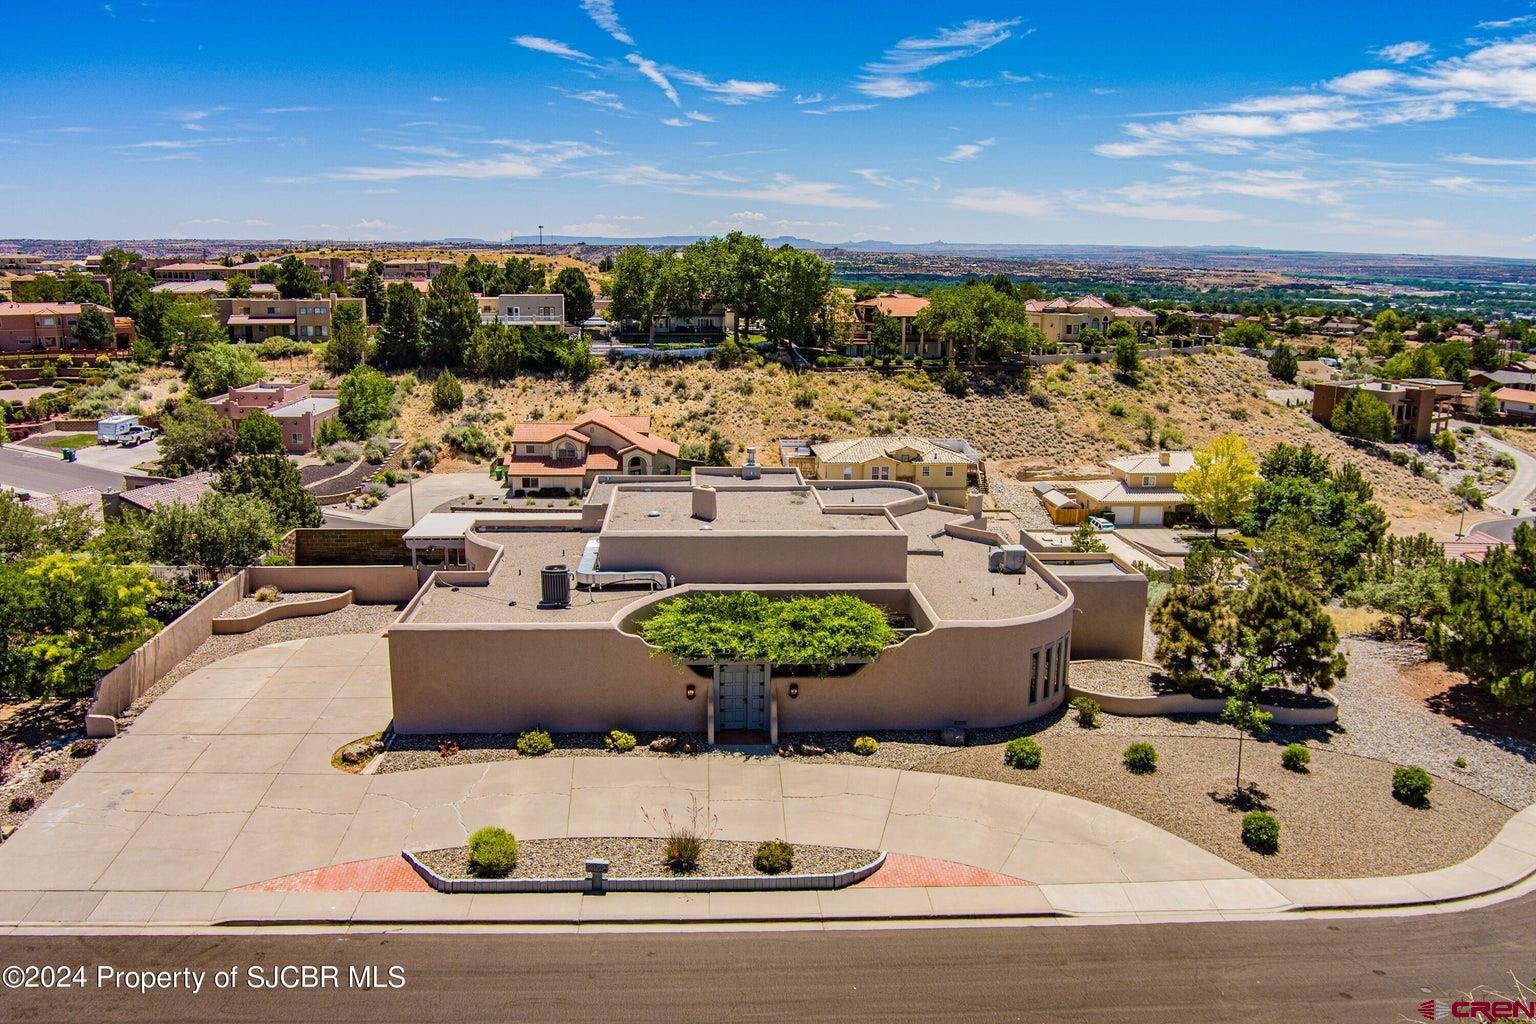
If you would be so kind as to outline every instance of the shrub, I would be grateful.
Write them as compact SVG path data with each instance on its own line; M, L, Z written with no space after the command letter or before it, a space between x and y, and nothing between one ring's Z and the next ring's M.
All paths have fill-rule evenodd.
M16 795L11 798L8 809L12 813L19 813L32 810L35 805L35 798L30 795Z
M1271 855L1279 851L1280 823L1275 816L1266 812L1256 810L1246 813L1243 817L1241 827L1241 837L1244 844L1256 852L1265 855Z
M98 742L93 739L82 739L74 742L70 748L70 756L76 758L87 758L95 755L98 750Z
M266 603L274 603L279 601L281 597L281 591L275 586L268 585L260 588L255 592L253 596L256 601Z
M814 389L806 387L798 390L793 393L791 397L791 403L795 408L802 409L810 409L814 404L818 393Z
M434 380L431 393L433 411L438 412L454 411L462 407L464 400L462 385L451 372L444 371Z
M496 447L485 435L480 426L468 424L460 424L451 427L444 431L443 440L450 447L467 456L477 459L490 459L496 456Z
M1306 746L1300 743L1291 743L1284 748L1281 753L1281 764L1285 769L1295 772L1307 772L1310 761L1310 752Z
M1127 747L1123 754L1123 762L1126 768L1135 774L1146 774L1155 772L1157 764L1157 751L1152 744L1144 742L1136 742Z
M1042 758L1041 750L1036 740L1031 737L1017 737L1006 744L1003 757L1005 765L1017 769L1035 770L1040 766Z
M514 835L501 827L487 826L475 831L468 839L468 864L471 874L484 878L499 878L507 876L516 866L518 845Z
M968 392L968 382L965 374L955 368L951 368L944 373L940 381L941 388L949 395L956 398L964 398Z
M1468 763L1464 757L1457 757L1453 765L1458 769L1465 769L1468 767Z
M636 739L633 734L619 729L614 729L609 732L604 740L605 747L616 752L626 752L632 750L636 745Z
M860 736L853 741L852 747L852 751L861 756L867 757L872 755L878 751L878 743L874 738L867 736Z
M703 852L703 840L700 836L685 832L680 832L667 838L664 854L664 862L673 872L681 874L694 871Z
M1433 785L1433 780L1426 771L1416 766L1402 766L1394 770L1392 780L1392 789L1394 797L1405 804L1422 807L1428 805L1428 797Z
M1098 727L1098 716L1101 710L1100 705L1094 699L1087 697L1076 697L1069 704L1077 714L1077 722L1080 727L1090 729Z
M50 767L43 770L40 774L39 778L42 783L50 783L59 781L61 777L61 770L56 767Z
M793 865L794 849L792 845L782 840L769 840L759 844L755 852L753 860L754 867L761 873L772 875L780 874L789 871Z
M549 733L541 728L526 731L519 735L517 742L518 752L524 756L541 756L548 753L554 749L554 743Z

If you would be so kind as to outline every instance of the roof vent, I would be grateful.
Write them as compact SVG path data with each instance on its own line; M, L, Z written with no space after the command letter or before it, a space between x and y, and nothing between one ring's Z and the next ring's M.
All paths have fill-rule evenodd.
M1163 466L1167 466L1171 465L1171 453L1165 450L1159 452L1159 464Z
M661 511L657 509L651 509L646 514L648 518L659 518L661 515Z

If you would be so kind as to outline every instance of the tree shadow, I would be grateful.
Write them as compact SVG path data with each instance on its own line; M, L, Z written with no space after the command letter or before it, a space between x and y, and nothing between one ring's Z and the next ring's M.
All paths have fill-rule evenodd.
M1272 805L1268 802L1269 794L1252 781L1239 788L1231 788L1223 790L1211 790L1207 793L1213 801L1224 806L1232 813L1244 813L1255 810L1266 811L1272 809Z

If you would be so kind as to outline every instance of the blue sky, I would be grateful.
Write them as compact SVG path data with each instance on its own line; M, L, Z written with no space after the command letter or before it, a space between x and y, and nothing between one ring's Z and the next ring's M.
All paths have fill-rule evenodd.
M537 232L614 236L713 233L735 228L832 240L1259 245L1282 248L1536 256L1536 7L1526 0L1463 3L1359 2L1128 4L891 3L550 0L539 2L224 4L132 0L14 4L5 17L13 46L0 72L0 237L525 238Z

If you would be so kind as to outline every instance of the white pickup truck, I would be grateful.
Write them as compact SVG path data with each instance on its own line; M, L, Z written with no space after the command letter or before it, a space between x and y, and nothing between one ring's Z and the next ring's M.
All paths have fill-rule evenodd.
M157 436L158 432L155 428L140 426L121 434L119 442L122 447L133 447L150 440Z

